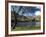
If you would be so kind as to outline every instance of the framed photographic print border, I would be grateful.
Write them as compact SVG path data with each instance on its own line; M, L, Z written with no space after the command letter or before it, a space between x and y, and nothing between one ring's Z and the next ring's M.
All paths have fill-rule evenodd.
M17 36L28 35L36 35L41 34L45 34L45 3L41 2L30 2L18 1L5 1L5 36L8 37L6 36ZM37 33L33 33L21 34L11 34L9 35L8 32L8 3L22 3L33 4L42 4L43 6L43 13L44 11L43 16L43 32L39 33L41 32Z

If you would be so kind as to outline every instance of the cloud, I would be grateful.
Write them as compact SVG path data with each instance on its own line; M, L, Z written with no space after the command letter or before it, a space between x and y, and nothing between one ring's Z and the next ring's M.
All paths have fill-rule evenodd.
M41 12L40 11L36 11L35 14L37 16L41 14Z

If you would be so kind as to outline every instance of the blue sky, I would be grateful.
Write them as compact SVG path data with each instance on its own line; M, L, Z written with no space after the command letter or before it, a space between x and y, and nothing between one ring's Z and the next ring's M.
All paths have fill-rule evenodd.
M11 6L11 11L13 11L13 8L14 8L14 11L16 11L16 13L18 13L19 15L22 15L22 13L23 13L23 16L33 16L36 15L37 16L38 14L40 14L40 11L42 11L40 10L40 7L32 7L32 6L29 7L29 6ZM21 8L21 10L19 10ZM19 12L18 12L19 11ZM24 13L23 13L24 12Z

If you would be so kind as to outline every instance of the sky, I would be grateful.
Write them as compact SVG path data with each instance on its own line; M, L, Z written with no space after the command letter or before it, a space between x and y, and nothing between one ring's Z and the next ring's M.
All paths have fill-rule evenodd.
M41 12L39 11L41 11L39 6L35 7L31 6L11 6L11 11L14 11L19 14L19 15L28 16L36 16L40 15ZM14 10L13 9L14 7Z

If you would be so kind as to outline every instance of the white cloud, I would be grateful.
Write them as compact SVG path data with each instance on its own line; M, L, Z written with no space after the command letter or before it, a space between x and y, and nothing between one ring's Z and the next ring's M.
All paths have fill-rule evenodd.
M35 7L38 8L42 8L39 6Z
M36 11L35 14L37 16L41 14L41 12L40 11Z

